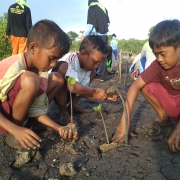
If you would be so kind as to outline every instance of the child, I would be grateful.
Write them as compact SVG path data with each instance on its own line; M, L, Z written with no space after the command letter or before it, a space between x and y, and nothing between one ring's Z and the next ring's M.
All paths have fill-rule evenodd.
M61 137L66 138L77 137L77 132L72 134L71 130L64 130L64 128L54 122L46 115L48 100L51 101L59 90L64 86L63 78L57 73L53 73L48 77L48 70L55 66L57 60L69 51L70 45L69 36L61 30L59 26L52 21L48 20L43 20L36 23L29 32L27 44L27 52L9 57L6 59L0 62L0 127L7 131L15 137L14 142L17 140L21 143L19 145L14 143L14 148L19 148L20 145L27 149L35 149L40 146L39 142L41 141L40 137L31 130L23 127L23 122L27 119L25 118L34 117L38 121L43 124L50 127L59 133Z
M114 55L116 61L117 61L118 51L118 41L115 34L112 35L112 41L111 39L110 46L112 47L112 51Z
M129 90L127 95L126 104L128 112L129 122L129 132L130 130L130 122L133 106L139 91L141 91L145 98L155 110L159 117L155 122L161 126L167 126L172 124L170 118L177 123L176 127L171 135L168 140L168 144L171 151L175 152L180 149L178 136L180 133L180 98L180 75L179 71L180 65L180 20L166 20L157 24L154 28L151 34L149 39L149 43L156 57L156 59L137 79L132 85ZM124 113L123 113L121 121L112 140L115 142L122 142L124 134L125 118Z
M89 98L93 98L99 100L107 100L105 99L113 100L115 101L117 97L111 98L113 99L108 98L104 90L99 88L93 88L89 87L89 85L92 80L95 76L95 71L99 64L106 58L107 52L107 48L104 42L101 37L93 35L89 35L91 36L86 36L81 43L79 50L79 53L69 53L62 58L56 65L52 70L54 72L59 72L64 79L65 82L63 87L59 92L56 97L56 101L61 106L60 110L62 114L66 114L66 121L68 122L70 119L68 114L67 111L66 105L69 101L67 103L67 90L69 90L69 85L68 87L67 81L68 77L73 77L76 81L76 82L71 89L71 91L74 95L73 102L73 108L82 112L86 110L78 106L77 103L81 96L82 97Z
M113 53L112 52L112 47L110 46L108 46L108 52L106 66L107 66L107 70L109 74L113 72L113 68L115 67L116 61Z

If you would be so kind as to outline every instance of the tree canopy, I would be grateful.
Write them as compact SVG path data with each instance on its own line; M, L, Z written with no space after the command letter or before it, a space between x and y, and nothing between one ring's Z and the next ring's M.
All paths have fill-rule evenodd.
M70 31L66 33L68 34L68 35L72 41L76 40L76 39L79 35L75 32L74 31Z
M7 19L7 13L4 14L4 15L0 17L0 60L1 60L11 55L12 51L11 44L10 40L9 42L5 42L6 31Z

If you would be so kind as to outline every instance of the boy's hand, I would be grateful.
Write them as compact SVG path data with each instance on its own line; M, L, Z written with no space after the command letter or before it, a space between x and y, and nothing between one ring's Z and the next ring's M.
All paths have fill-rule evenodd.
M93 95L95 99L100 100L106 100L107 98L107 93L106 95L105 90L98 88L97 89L96 87L95 92Z
M131 77L132 79L137 78L139 71L140 70L136 69L131 73Z
M176 126L173 132L169 138L168 140L168 144L171 151L174 152L180 151L180 121L179 121Z
M70 138L76 139L78 135L78 132L76 131L72 131L69 127L65 126L61 127L58 129L58 131L60 135L63 139L72 139Z
M113 142L118 143L123 143L124 142L125 128L126 127L124 127L120 124L117 128L115 133L112 139Z
M113 101L117 101L118 100L118 96L117 95L113 95L113 97L107 97L107 100Z
M18 127L18 125L15 131L14 129L13 135L20 143L24 148L29 150L31 147L31 149L35 149L40 147L40 143L41 141L40 137L31 130L27 128L22 127Z
M169 139L168 140L168 144L171 151L174 152L180 151L180 133L178 134L173 132Z

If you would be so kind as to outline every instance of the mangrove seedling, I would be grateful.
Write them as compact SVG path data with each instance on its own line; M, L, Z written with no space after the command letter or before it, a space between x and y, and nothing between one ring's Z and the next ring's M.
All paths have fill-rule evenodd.
M109 140L107 132L105 123L102 113L102 104L100 104L97 106L92 108L96 111L99 111L100 114L103 122L105 133L107 141L108 145L109 144Z
M72 99L72 95L71 91L73 87L73 86L76 82L76 80L74 78L70 77L69 77L67 82L68 82L70 93L70 100L71 114L71 124L73 121L73 110Z

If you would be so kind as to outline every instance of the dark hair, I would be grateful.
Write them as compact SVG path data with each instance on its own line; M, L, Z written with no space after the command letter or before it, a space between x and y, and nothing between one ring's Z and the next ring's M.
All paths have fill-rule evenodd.
M83 49L87 51L88 53L92 53L94 51L99 51L104 54L107 54L108 52L107 46L100 36L94 35L88 35L90 36L86 36L83 40L80 45L79 51L81 51Z
M93 2L100 2L97 0L88 0L88 6Z
M40 48L50 49L56 47L60 49L61 49L61 55L62 55L66 54L69 51L71 43L69 36L54 22L50 20L45 20L47 19L39 21L29 30L27 41L27 46L33 41L37 43Z
M113 36L116 37L116 34L112 34L112 38Z
M164 46L172 46L176 49L177 47L180 43L180 21L175 19L173 20L165 20L157 24L153 29L153 30L150 35L149 40L149 44L152 49L154 48L154 45L159 48L159 47Z

